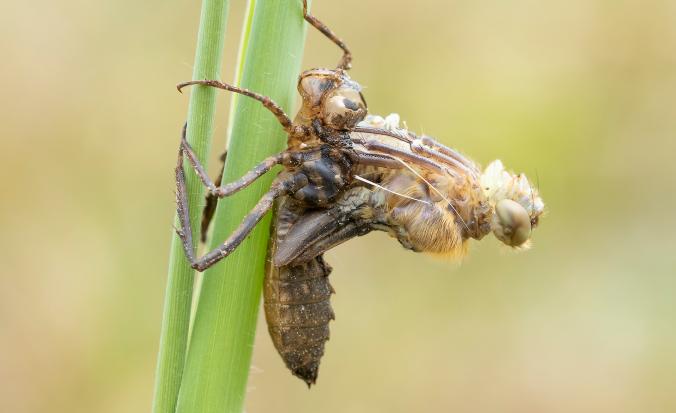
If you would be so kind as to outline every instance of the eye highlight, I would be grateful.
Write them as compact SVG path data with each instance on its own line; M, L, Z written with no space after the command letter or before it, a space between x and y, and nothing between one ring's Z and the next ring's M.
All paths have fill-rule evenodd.
M338 130L348 130L352 128L366 116L366 106L362 99L359 91L347 88L340 88L324 97L322 115L327 125Z
M525 208L520 204L510 199L502 199L496 205L493 226L493 232L498 239L507 245L514 247L520 246L530 239L531 231L531 220Z

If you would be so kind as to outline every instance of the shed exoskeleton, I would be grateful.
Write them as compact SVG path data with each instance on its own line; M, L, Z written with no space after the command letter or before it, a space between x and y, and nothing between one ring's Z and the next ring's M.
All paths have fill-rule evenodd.
M324 252L349 239L376 230L387 232L412 251L458 256L464 254L469 238L480 239L491 231L506 245L517 247L527 245L544 207L542 201L525 176L508 173L497 160L482 172L474 162L427 136L419 137L399 125L398 116L367 116L367 106L359 84L346 75L351 63L351 53L343 41L308 12L304 1L304 18L341 48L344 54L336 69L314 69L303 72L299 77L298 90L302 98L300 109L293 122L276 103L263 95L214 80L189 81L178 85L178 89L195 84L211 86L244 95L259 101L276 117L288 136L287 149L264 160L237 181L224 184L211 181L186 139L184 127L176 169L177 205L180 227L177 231L193 269L202 271L229 255L244 239L268 211L274 210L273 228L264 287L264 304L267 323L273 343L291 372L310 385L315 383L325 343L329 337L328 323L335 317L329 301L333 290L327 279L332 269L323 259ZM211 206L214 199L228 196L244 188L276 165L284 166L271 187L233 233L218 247L199 258L194 256L194 242L189 220L183 164L185 156L208 190ZM206 233L210 217L208 209L201 230Z

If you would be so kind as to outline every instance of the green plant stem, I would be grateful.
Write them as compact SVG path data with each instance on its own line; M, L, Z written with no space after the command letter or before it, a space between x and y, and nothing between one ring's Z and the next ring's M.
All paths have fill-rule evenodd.
M157 365L153 404L153 413L171 413L175 412L186 357L194 276L194 272L187 261L179 238L174 235L171 247ZM217 79L220 75L228 10L228 0L204 0L202 4L193 75L193 79ZM216 91L212 88L198 86L192 88L189 102L187 138L202 162L206 165L213 131ZM187 174L188 201L192 228L196 230L201 211L198 206L202 204L204 189L197 177L192 174ZM175 138L166 140L168 144L175 143L177 150L180 143L178 129ZM186 163L186 170L190 171L191 167ZM176 217L174 225L178 227L178 221Z
M208 270L205 274L194 322L193 331L177 408L178 413L240 412L243 407L264 273L270 218L269 213L244 242L225 260ZM241 86L269 96L287 111L291 111L296 94L295 87L300 67L305 35L305 25L302 16L302 2L298 0L250 0L241 48L238 81ZM224 182L231 182L240 177L261 159L285 148L286 136L275 117L257 101L241 96L232 101L235 106L232 115ZM251 187L219 202L215 218L212 247L216 246L226 238L268 189L274 176L273 172L256 181Z

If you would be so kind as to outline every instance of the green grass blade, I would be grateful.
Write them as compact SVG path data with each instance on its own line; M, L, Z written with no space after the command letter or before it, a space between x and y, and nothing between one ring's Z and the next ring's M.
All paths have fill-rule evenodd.
M153 413L174 413L185 363L193 287L194 273L185 258L180 239L174 235L171 247L159 348L153 404ZM227 0L203 0L193 75L193 79L219 79L221 70L228 5ZM188 118L189 127L187 137L200 160L207 162L213 129L216 91L210 88L198 86L191 89ZM195 231L201 212L198 206L202 204L203 194L203 187L194 174L187 174L188 202L190 209L191 223ZM179 145L179 129L176 136L166 138L167 144ZM174 225L179 225L177 218Z
M240 412L243 407L261 292L269 232L270 218L269 214L231 256L205 273L197 310L177 409L178 413ZM241 86L271 97L287 111L292 110L296 94L295 87L300 68L305 35L305 24L302 17L302 2L298 0L252 0L249 4L247 20L240 55L239 80ZM224 182L230 182L240 177L261 159L285 148L286 136L274 116L259 103L248 98L240 97L233 101L236 105L232 113L228 151ZM216 213L212 247L225 239L266 191L274 177L274 173L266 175L246 190L220 202Z

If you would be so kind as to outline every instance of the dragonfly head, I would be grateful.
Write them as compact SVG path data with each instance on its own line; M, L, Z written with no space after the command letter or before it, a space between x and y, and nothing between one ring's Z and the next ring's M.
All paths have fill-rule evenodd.
M351 130L364 119L367 113L367 106L361 91L361 86L350 78L343 70L313 69L303 72L299 78L298 89L303 99L303 110L321 119L324 125L335 130L344 131Z
M491 221L491 228L495 236L506 245L513 247L529 247L533 229L538 225L540 217L544 210L544 204L536 189L530 184L525 174L516 174L506 171L501 161L495 160L486 168L481 177L481 185L494 211Z

